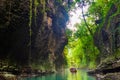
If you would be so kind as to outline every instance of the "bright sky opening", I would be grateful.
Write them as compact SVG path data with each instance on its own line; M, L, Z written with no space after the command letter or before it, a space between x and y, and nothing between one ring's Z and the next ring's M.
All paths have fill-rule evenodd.
M82 13L82 9L77 5L79 4L76 4L74 9L70 10L69 13L69 21L67 23L67 28L75 32L77 30L75 26L75 24L82 22L81 21L82 18L83 20ZM88 6L86 6L84 8L83 7L84 13L88 10Z

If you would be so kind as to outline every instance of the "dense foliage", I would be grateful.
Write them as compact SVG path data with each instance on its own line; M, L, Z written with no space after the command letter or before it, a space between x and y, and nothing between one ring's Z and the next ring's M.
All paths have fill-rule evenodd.
M76 4L78 4L80 8L81 6L82 16L84 18L80 18L81 20L81 22L80 23L75 25L75 26L77 29L77 31L76 32L72 32L72 30L67 29L66 32L68 39L68 44L65 48L64 52L66 56L66 60L67 60L69 66L82 67L96 68L95 67L97 62L98 64L99 62L100 53L99 51L95 45L94 42L95 37L93 36L97 33L94 32L99 32L100 29L104 23L105 19L107 16L108 12L111 8L112 5L116 4L118 6L117 2L119 2L119 0L113 0L115 1L111 0L76 0ZM84 8L85 6L89 6L88 10L85 14L84 12Z
M99 52L97 48L96 48L94 44L93 37L90 33L89 35L89 32L86 27L86 26L83 22L80 24L76 25L77 27L77 31L74 33L71 32L71 35L70 32L71 31L67 30L68 37L68 41L69 41L67 46L65 48L64 52L68 61L67 61L69 66L81 67L85 67L89 66L89 68L94 68L96 65L96 61L98 57Z

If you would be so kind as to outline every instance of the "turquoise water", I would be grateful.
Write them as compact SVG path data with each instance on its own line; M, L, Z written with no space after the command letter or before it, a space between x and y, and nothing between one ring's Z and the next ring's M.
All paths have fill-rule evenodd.
M88 75L85 70L78 70L77 73L72 73L68 70L65 70L65 71L52 74L44 76L30 77L19 78L18 80L96 80L95 77L91 76Z

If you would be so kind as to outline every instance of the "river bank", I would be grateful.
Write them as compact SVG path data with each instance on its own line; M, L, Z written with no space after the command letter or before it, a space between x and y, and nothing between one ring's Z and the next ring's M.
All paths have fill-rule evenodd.
M12 74L8 72L0 72L0 80L17 80L17 79L16 75Z
M0 72L0 80L17 80L21 77L30 77L43 76L44 74L44 76L49 74L53 74L55 72L39 72L35 73L35 72L28 73L24 72L16 75L17 74L13 74L10 72Z
M115 59L117 60L111 60L103 62L100 64L98 66L95 70L92 70L88 71L88 74L96 76L98 79L99 80L109 80L107 79L112 80L120 80L119 77L120 79L120 59Z
M55 72L55 71L48 70L44 70L34 69L30 67L24 67L20 69L13 67L15 68L11 67L2 67L0 70L0 80L18 80L19 77L30 77L41 76L51 74Z

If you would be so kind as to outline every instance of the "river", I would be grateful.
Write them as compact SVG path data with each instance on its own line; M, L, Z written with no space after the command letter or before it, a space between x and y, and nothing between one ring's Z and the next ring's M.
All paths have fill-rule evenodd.
M71 73L69 70L65 70L65 71L55 73L47 75L42 76L30 77L21 77L17 80L96 80L96 78L92 76L89 76L85 70L79 70L75 73Z

